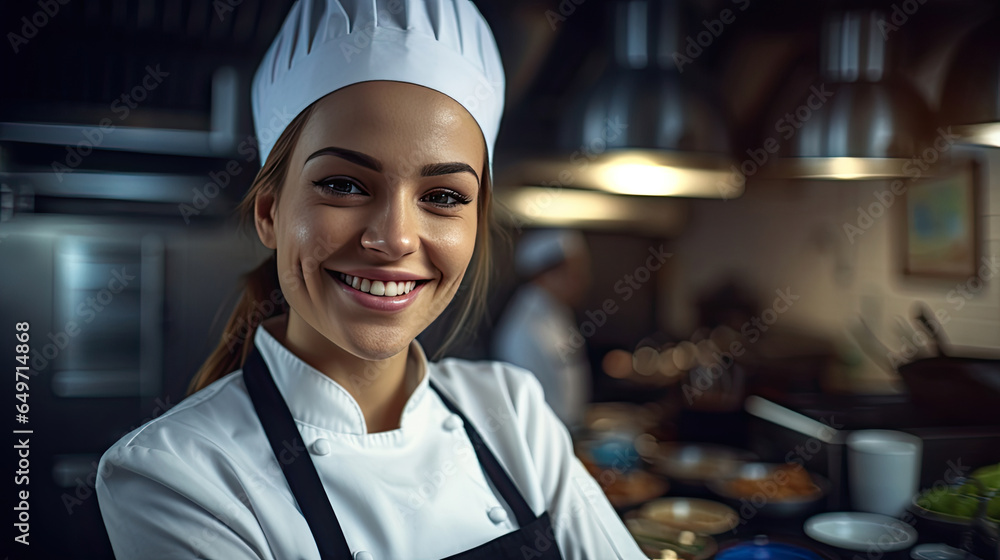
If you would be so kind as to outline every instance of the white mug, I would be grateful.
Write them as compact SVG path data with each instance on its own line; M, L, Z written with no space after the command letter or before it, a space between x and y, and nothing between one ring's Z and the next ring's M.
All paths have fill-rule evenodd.
M851 501L855 510L882 514L897 517L903 515L919 488L922 454L922 440L918 437L903 432L887 430L861 430L850 433L846 440L848 455L848 477Z

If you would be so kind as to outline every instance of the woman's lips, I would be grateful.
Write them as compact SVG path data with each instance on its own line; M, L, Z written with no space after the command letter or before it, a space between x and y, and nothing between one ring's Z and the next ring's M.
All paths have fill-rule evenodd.
M366 308L382 311L397 311L408 307L415 299L428 280L422 280L399 282L371 280L352 276L336 271L326 269L327 273L337 282L343 290L357 302Z

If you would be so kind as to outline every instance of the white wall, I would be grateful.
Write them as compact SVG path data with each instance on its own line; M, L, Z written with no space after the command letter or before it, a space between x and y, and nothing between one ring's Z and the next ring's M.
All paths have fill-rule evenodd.
M857 224L858 206L867 207L876 200L873 193L887 189L888 182L843 182L837 181L785 182L750 182L743 198L725 201L696 201L689 229L677 240L674 264L677 268L660 318L674 332L687 333L697 325L693 306L698 295L710 290L732 272L770 303L774 290L788 288L801 297L780 319L781 325L805 328L846 343L848 327L861 313L889 348L901 350L903 333L896 325L897 318L910 318L913 301L923 301L949 320L943 327L957 354L981 354L1000 349L1000 275L985 283L985 287L959 310L955 297L946 298L960 280L933 280L904 277L901 271L901 222L905 204L900 199L862 235L849 242L843 223ZM980 253L983 257L1000 259L1000 149L957 148L954 154L975 156L982 166L984 181L976 211L981 229Z

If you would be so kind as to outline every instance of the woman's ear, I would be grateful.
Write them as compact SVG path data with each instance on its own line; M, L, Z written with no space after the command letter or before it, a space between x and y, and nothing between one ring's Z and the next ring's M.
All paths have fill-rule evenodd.
M276 211L276 200L274 194L268 193L258 195L255 200L254 207L254 211L255 225L261 242L269 249L276 249L277 247L274 224Z

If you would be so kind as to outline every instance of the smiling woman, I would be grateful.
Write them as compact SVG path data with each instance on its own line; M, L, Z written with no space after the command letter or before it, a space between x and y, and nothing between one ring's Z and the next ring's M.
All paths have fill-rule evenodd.
M240 208L245 222L254 220L263 245L276 250L276 260L268 260L248 277L249 287L232 315L219 346L191 384L193 393L239 367L252 345L242 345L238 331L257 317L260 298L278 286L288 304L286 331L281 341L307 363L349 388L351 375L357 377L358 360L403 360L407 345L435 319L453 299L473 259L472 280L459 317L446 340L454 340L466 324L477 319L487 286L491 223L491 196L483 135L471 114L449 97L419 85L389 81L371 81L351 85L323 97L300 114L282 135ZM370 425L383 426L398 420L400 401L387 413L395 419L366 418ZM399 380L385 379L379 382L395 386ZM387 362L384 369L403 369ZM275 316L285 311L275 305Z
M247 276L244 294L230 318L219 345L195 376L187 400L121 439L103 457L96 490L117 558L391 559L644 558L596 483L574 456L568 432L547 405L534 375L503 362L428 361L416 337L440 316L466 282L467 299L448 339L466 329L485 299L491 225L491 158L503 103L503 71L490 31L471 2L305 0L295 5L254 79L253 99L263 166L239 210L274 255ZM273 111L296 114L271 145L261 125Z
M455 295L473 255L479 218L476 206L468 204L479 197L480 183L476 169L483 171L485 146L477 122L461 105L441 93L414 84L382 81L351 85L319 101L296 146L279 204L270 197L257 197L255 219L263 244L278 251L278 276L302 287L281 285L291 307L286 343L293 351L328 356L343 352L365 360L404 359L407 345L439 315ZM368 293L337 282L337 273L370 280ZM402 296L386 293L398 280L419 282L415 292ZM344 370L331 363L321 371Z

